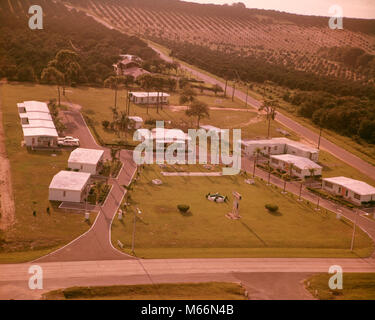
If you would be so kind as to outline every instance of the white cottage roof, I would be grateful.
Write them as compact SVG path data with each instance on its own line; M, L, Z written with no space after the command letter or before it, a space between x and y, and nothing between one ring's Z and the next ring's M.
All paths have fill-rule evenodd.
M58 137L58 133L57 133L56 129L52 128L27 128L23 127L22 130L23 128L24 137L43 137L41 136L48 137Z
M37 120L29 119L28 124L22 124L22 127L25 128L50 128L55 129L55 125L54 125L53 121L47 120Z
M167 97L171 96L167 93L163 92L130 92L130 94L138 98L156 97L160 96L159 97L159 98L163 96L163 97Z
M67 171L60 171L59 173L54 176L50 184L49 188L51 189L55 189L71 191L82 191L85 187L89 180L91 175L90 173L81 172Z
M26 101L17 105L22 106L26 109L26 112L40 112L49 113L49 109L46 103L37 101Z
M136 122L143 122L143 119L141 117L135 116L130 116L127 118Z
M371 195L375 194L375 188L368 184L362 181L356 180L349 178L341 176L341 177L326 178L322 180L326 181L342 186L360 195Z
M29 120L48 120L52 121L52 117L49 113L39 112L27 112L25 113L21 113L19 114L21 119L26 118Z
M71 152L68 162L70 163L91 164L96 165L101 159L104 153L104 151L103 150L91 149L78 148Z
M289 163L293 163L294 166L302 170L307 169L322 169L322 167L317 164L313 161L304 157L301 157L293 155L288 154L285 154L281 155L274 155L270 157L281 161Z

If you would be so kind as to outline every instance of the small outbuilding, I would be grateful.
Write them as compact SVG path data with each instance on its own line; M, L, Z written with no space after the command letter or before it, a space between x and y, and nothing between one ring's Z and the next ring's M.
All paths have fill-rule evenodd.
M347 200L355 204L359 205L370 202L375 201L375 188L365 182L341 176L342 177L338 177L328 178L323 179L323 189L327 191L336 195L341 196Z
M131 101L136 104L169 104L169 99L170 95L168 93L162 92L130 92L129 95L130 101Z
M130 120L129 129L140 129L142 127L143 123L144 122L142 118L137 116L129 116L128 119Z
M69 171L61 171L54 176L49 187L49 201L57 201L72 202L79 203L84 202L89 186L90 179L91 175L90 173Z
M271 158L270 165L271 167L285 171L293 176L303 179L311 176L313 171L314 176L322 176L322 167L317 164L313 161L306 158L288 154L282 155L272 155Z
M72 151L68 160L68 167L71 169L76 171L89 173L94 175L98 173L101 164L103 159L104 151L102 150L92 149L78 148Z

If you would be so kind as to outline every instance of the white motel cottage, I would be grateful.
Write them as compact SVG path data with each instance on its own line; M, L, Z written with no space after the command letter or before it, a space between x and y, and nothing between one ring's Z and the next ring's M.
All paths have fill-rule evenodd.
M91 174L84 172L65 171L61 171L54 176L50 184L49 189L49 201L59 201L80 203L83 202L88 191Z
M168 93L162 92L130 92L129 95L130 101L136 104L158 104L156 103L165 104L169 104L169 99L170 95Z
M97 174L100 168L100 165L103 159L104 151L102 150L90 149L78 148L72 151L68 160L68 167L73 170L89 173L94 175Z
M335 177L333 178L327 178L323 179L323 189L333 194L341 196L345 199L355 204L360 205L366 202L375 201L375 188L368 184L364 182L345 177Z
M282 138L278 138L259 140L242 140L241 142L243 154L247 156L252 157L255 151L259 148L262 154L267 155L274 155L289 154L309 159L315 162L317 162L319 158L319 150L296 141L280 137Z
M47 104L43 102L33 101L24 101L26 102L16 104L17 106L21 122L24 138L25 145L29 147L57 147L57 142L58 134L49 111Z
M271 155L270 167L278 169L285 171L289 174L292 165L292 170L291 174L302 179L306 178L311 176L312 174L310 170L314 169L314 176L322 176L322 167L317 164L313 161L307 158L297 156L288 154L281 155Z

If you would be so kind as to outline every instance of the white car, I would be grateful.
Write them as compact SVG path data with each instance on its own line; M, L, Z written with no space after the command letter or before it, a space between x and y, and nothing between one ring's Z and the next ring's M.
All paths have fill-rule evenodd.
M63 138L58 138L58 145L61 146L79 146L80 144L80 143L79 139L69 136L67 136Z

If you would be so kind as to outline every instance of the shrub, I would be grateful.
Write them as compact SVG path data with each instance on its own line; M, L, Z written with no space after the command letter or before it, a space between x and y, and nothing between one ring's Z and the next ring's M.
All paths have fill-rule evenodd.
M108 129L108 128L110 124L111 123L107 120L103 120L102 123L102 127L103 125L104 129Z
M182 213L185 213L189 211L190 207L190 206L185 204L181 204L177 206L178 210Z
M279 208L277 205L273 204L266 204L265 207L268 211L273 212L277 212Z

